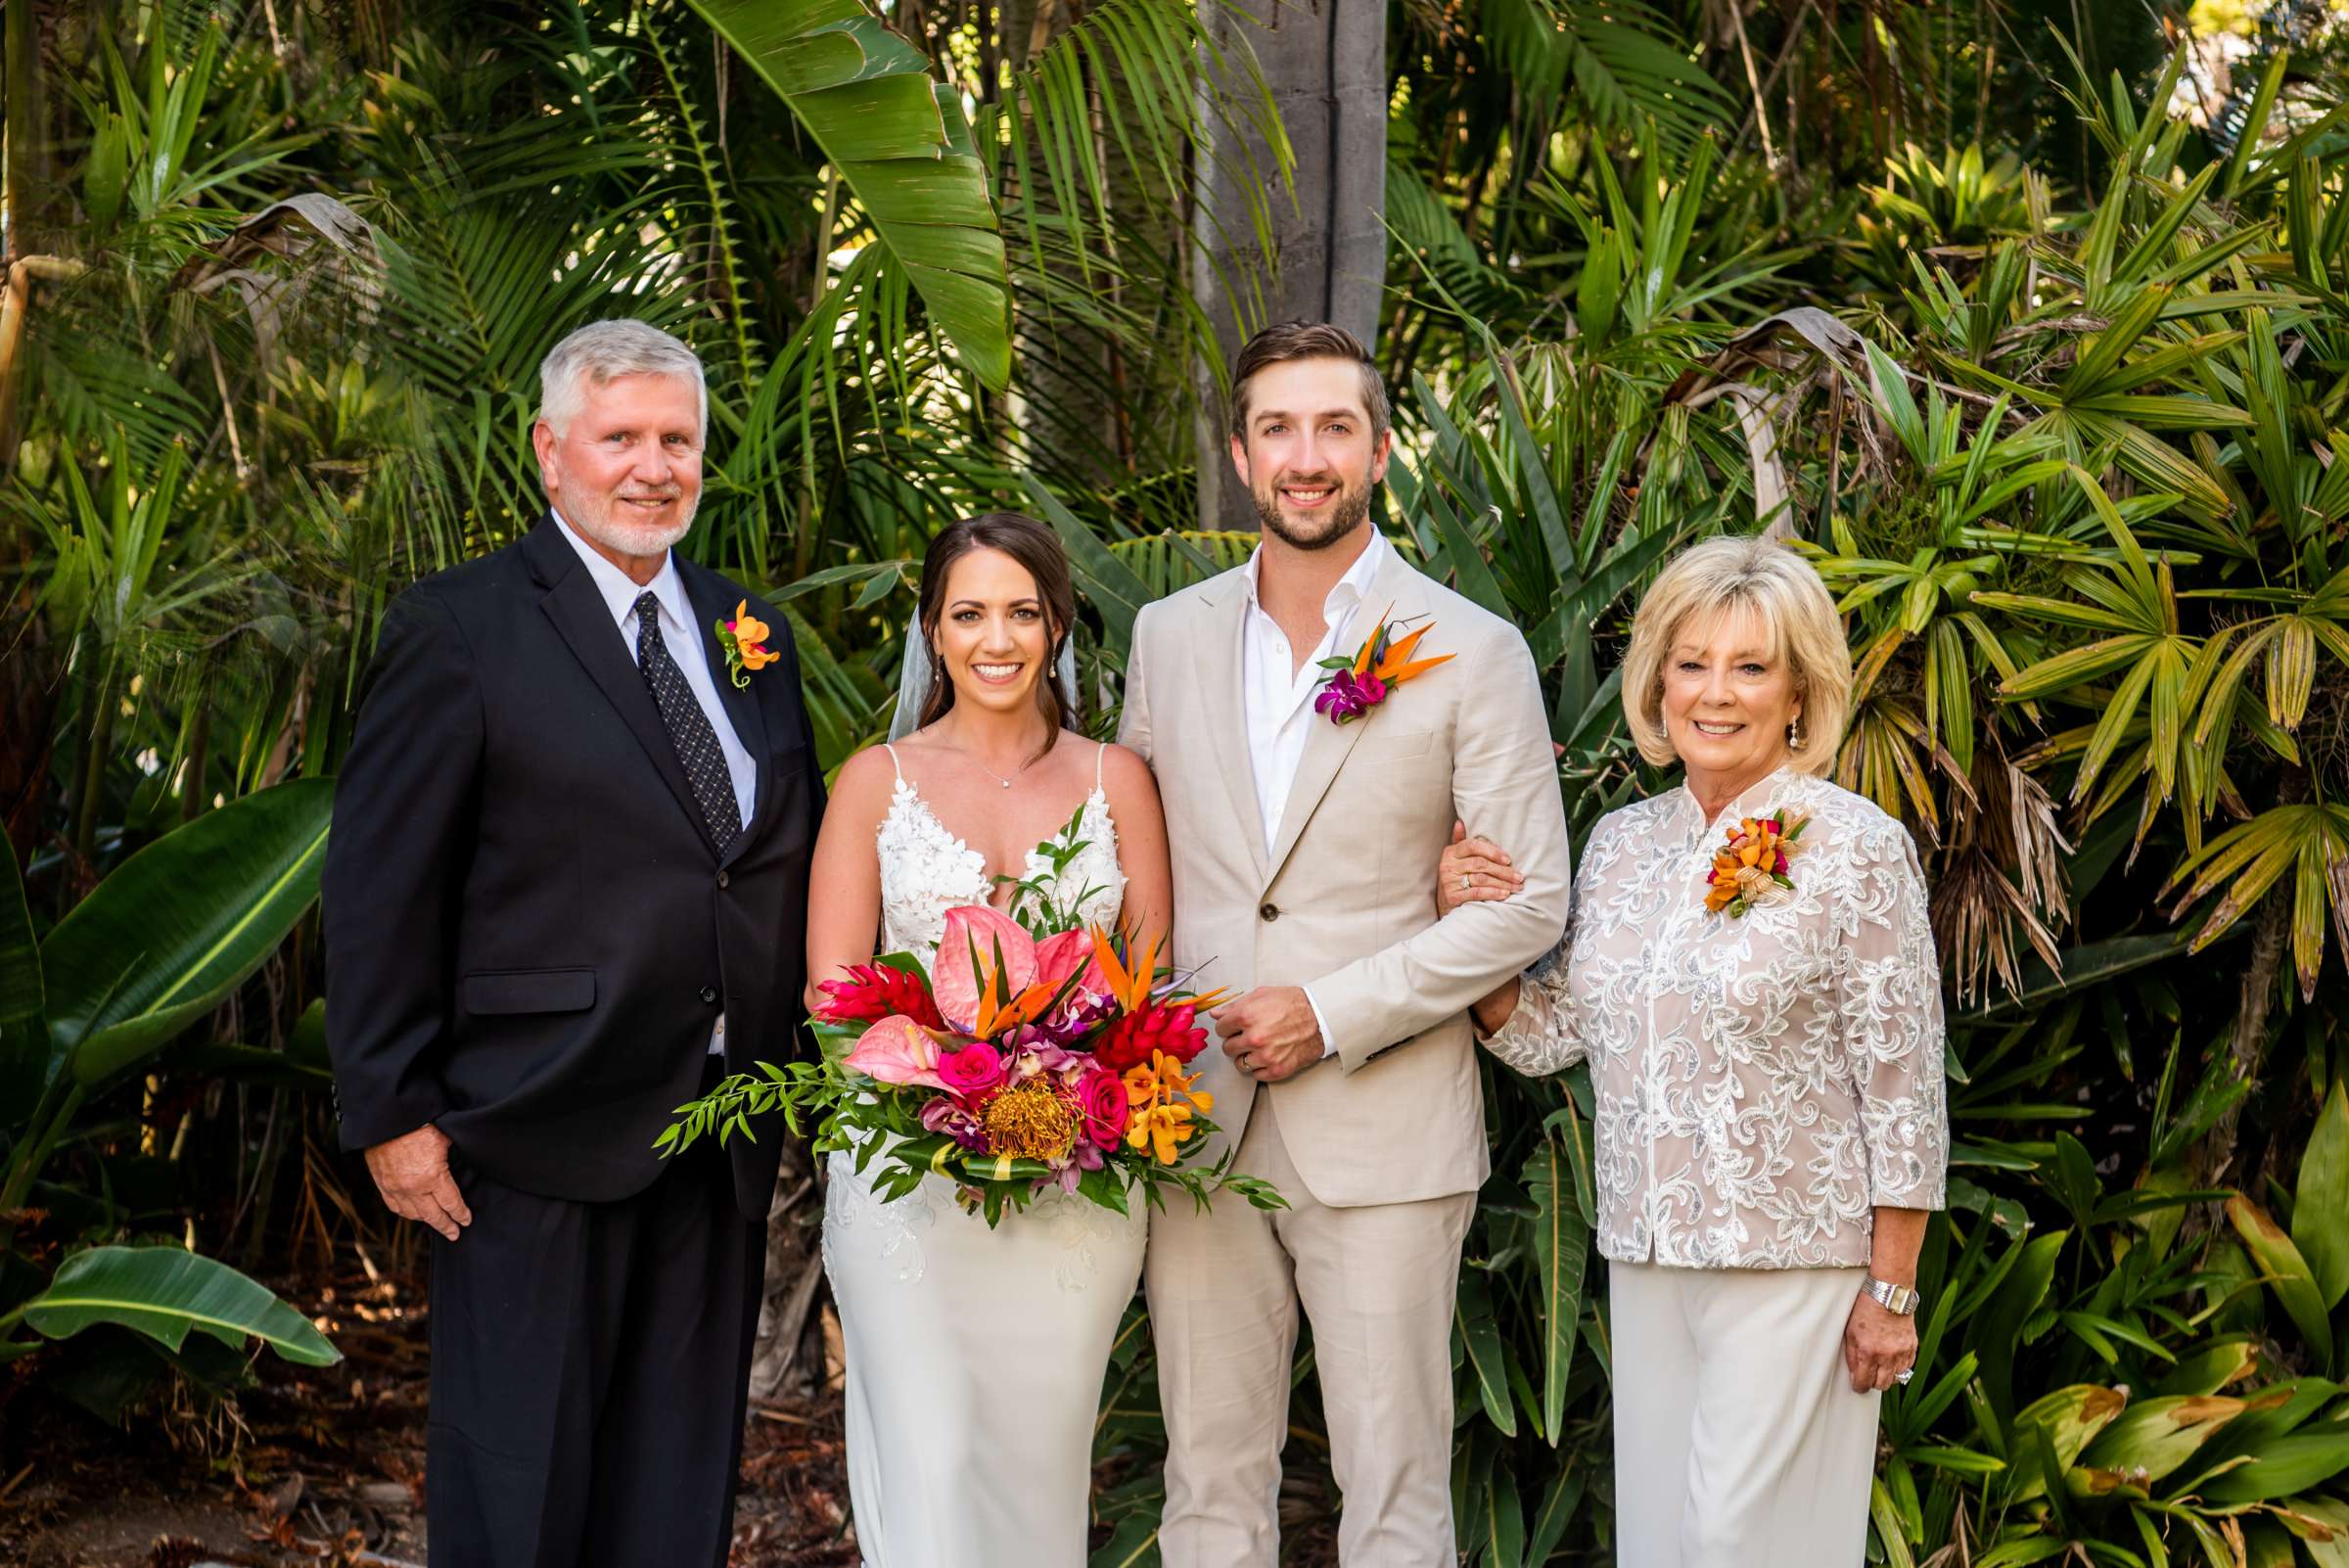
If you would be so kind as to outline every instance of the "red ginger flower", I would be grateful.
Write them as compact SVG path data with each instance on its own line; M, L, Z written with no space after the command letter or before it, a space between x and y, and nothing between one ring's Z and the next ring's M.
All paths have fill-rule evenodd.
M1182 1063L1188 1063L1207 1046L1207 1031L1195 1023L1196 1009L1191 1005L1173 1006L1152 1002L1117 1021L1104 1032L1093 1048L1094 1059L1118 1074L1151 1061L1153 1051L1161 1051Z
M819 1015L830 1023L874 1022L894 1016L904 1016L929 1029L945 1027L934 997L918 976L885 965L846 965L849 979L821 982L818 988L827 997Z

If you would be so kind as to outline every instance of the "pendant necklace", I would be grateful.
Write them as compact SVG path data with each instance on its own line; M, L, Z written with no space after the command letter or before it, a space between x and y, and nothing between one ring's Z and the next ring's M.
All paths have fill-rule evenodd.
M963 755L991 778L995 779L1003 789L1008 790L1012 787L1012 778L1000 775L981 761L974 753L963 749ZM1020 769L1015 770L1014 777L1026 768L1024 763Z

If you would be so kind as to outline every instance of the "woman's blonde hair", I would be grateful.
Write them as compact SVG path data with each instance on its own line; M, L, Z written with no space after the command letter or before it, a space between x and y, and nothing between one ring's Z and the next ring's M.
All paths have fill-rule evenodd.
M1714 538L1688 548L1671 562L1645 593L1635 616L1631 643L1623 664L1622 699L1628 725L1644 760L1660 767L1678 760L1662 715L1664 662L1684 626L1748 608L1758 617L1774 640L1773 654L1787 660L1801 705L1798 744L1792 748L1791 765L1808 774L1824 775L1833 763L1849 715L1854 675L1850 653L1834 602L1815 569L1787 545L1759 536Z

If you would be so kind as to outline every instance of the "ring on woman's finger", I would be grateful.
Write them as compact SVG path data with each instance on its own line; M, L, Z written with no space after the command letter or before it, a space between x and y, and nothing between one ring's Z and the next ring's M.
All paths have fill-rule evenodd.
M1460 879L1460 888L1463 893L1470 891L1472 880L1472 873L1462 872Z
M1903 1385L1907 1385L1912 1380L1915 1370L1911 1367L1903 1369L1894 1375L1894 1382Z

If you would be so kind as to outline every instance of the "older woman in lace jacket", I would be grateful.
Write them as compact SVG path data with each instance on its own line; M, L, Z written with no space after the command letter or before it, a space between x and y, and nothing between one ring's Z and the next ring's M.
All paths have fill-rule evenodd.
M1531 1075L1589 1061L1596 1108L1594 1142L1600 1250L1609 1262L1619 1537L1623 1568L1850 1568L1863 1560L1880 1391L1912 1375L1915 1264L1928 1212L1944 1206L1947 1140L1940 992L1921 872L1908 832L1872 804L1824 780L1848 710L1853 669L1831 599L1811 566L1775 542L1721 538L1688 549L1663 572L1638 608L1623 676L1626 716L1645 758L1684 767L1684 786L1610 813L1595 826L1576 876L1574 915L1558 949L1477 1004L1475 1021L1495 1056ZM1440 890L1445 906L1510 895L1514 875L1500 847L1470 839L1446 854Z

